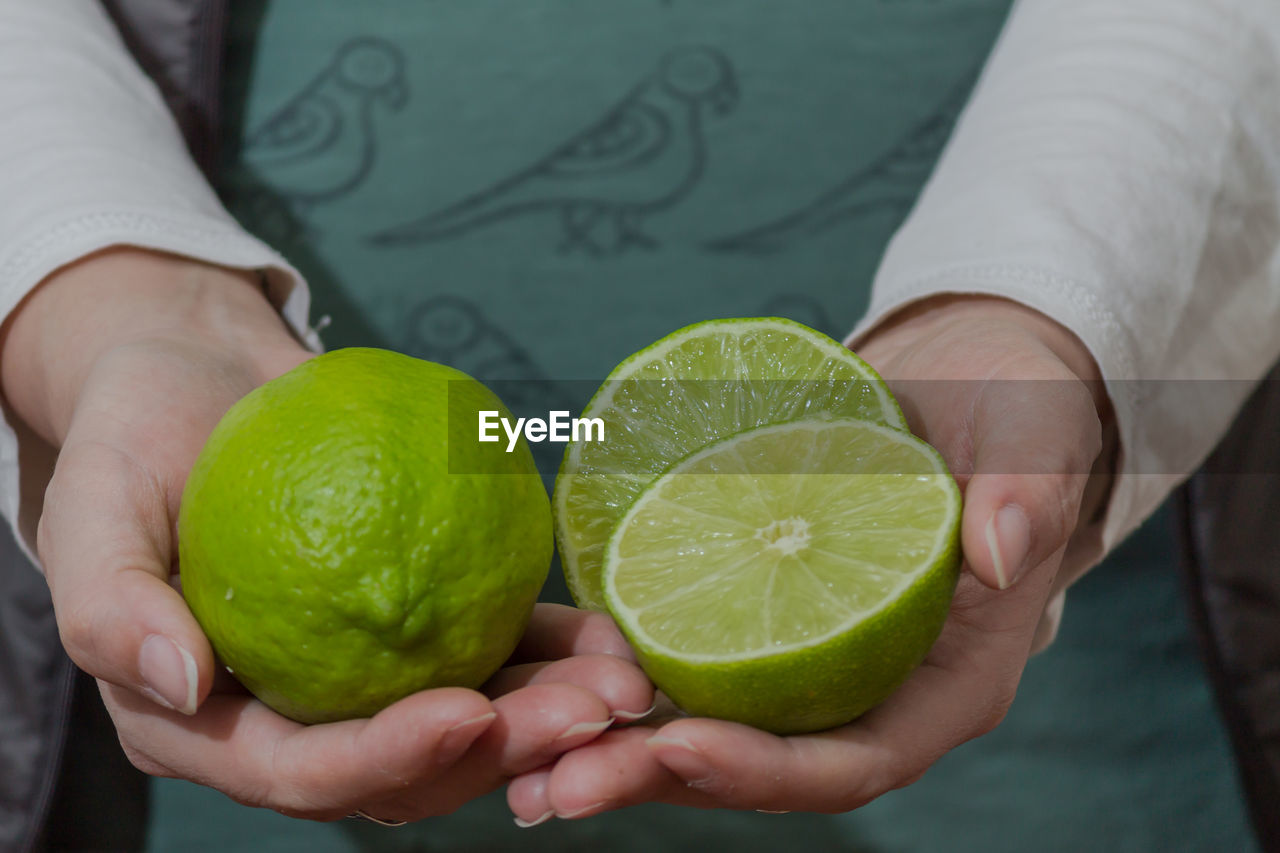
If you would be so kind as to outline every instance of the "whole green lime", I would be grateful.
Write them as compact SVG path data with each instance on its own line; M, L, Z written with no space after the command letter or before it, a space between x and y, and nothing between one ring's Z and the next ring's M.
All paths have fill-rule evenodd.
M412 692L440 686L478 687L505 661L521 636L548 570L553 544L549 502L527 445L479 444L477 419L484 410L511 417L499 399L481 383L452 368L381 350L356 348L323 354L253 391L229 410L213 431L185 483L179 521L179 555L184 596L217 653L237 678L264 703L296 721L314 723L368 716Z

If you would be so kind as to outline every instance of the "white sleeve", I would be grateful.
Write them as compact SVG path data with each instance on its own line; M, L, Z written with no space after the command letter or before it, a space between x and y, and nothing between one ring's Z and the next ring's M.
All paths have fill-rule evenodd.
M0 322L47 275L73 260L111 245L129 245L174 253L225 266L262 270L284 318L307 345L317 349L319 343L307 324L309 295L299 274L275 252L245 232L223 208L189 156L181 136L157 89L136 65L101 6L89 0L0 0L0 221ZM7 413L0 434L0 509L29 555L33 549L34 529L52 454Z
M1051 316L1073 331L1096 358L1114 405L1120 442L1119 468L1104 521L1071 546L1036 645L1051 640L1062 606L1061 591L1146 518L1178 482L1194 470L1223 435L1254 384L1280 354L1280 4L1275 0L1020 0L954 134L914 210L892 242L875 280L870 310L847 340L854 346L874 324L908 303L941 292L990 294L1011 298Z

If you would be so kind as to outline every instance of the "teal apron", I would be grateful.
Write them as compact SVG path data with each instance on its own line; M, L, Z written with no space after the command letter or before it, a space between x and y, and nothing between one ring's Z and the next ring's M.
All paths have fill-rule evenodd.
M615 0L343 2L333 0L236 3L228 61L226 154L220 190L242 223L281 250L307 276L327 346L374 345L450 364L485 380L520 380L531 409L580 408L590 390L620 359L680 326L712 317L783 315L842 338L864 310L877 261L927 178L1007 13L1009 0ZM1149 720L1118 720L1062 702L1052 661L1095 679L1098 632L1081 631L1074 657L1070 630L1027 676L1050 698L1022 701L1001 731L974 747L954 752L921 785L845 816L736 814L646 806L589 820L516 830L500 791L449 816L392 831L350 820L323 826L238 807L215 792L177 781L154 783L150 842L153 850L703 850L710 839L728 849L1098 849L1097 828L1069 818L1086 803L1149 789L1152 800L1166 799L1163 776L1127 762L1063 770L1043 753L1094 738L1094 727L1140 732ZM1211 766L1217 798L1201 789L1194 802L1217 833L1246 837L1219 736L1179 756L1178 768ZM1181 648L1186 629L1174 614L1156 641ZM1211 728L1206 694L1192 692L1190 721ZM543 473L554 472L561 447L543 444L537 454ZM566 601L557 566L543 598ZM1162 839L1160 827L1139 819L1134 838ZM1107 590L1099 606L1116 609L1116 593ZM1177 799L1151 807L1186 812ZM1072 772L1091 797L1075 797Z

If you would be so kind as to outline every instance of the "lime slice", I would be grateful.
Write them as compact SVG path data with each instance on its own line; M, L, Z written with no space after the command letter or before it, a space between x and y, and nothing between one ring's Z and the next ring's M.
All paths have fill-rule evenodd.
M938 452L909 433L854 419L806 419L747 431L707 447L673 467L636 498L607 544L603 576L605 601L651 678L676 704L691 714L734 720L779 733L814 731L846 723L888 696L922 660L942 628L958 576L961 497Z
M882 379L866 363L836 341L794 321L777 318L711 320L683 328L626 359L610 375L584 410L583 417L602 419L605 440L569 444L557 479L553 501L558 541L568 587L579 606L604 610L600 579L602 550L615 524L638 494L671 465L710 443L744 430L818 414L857 417L905 429L904 417Z

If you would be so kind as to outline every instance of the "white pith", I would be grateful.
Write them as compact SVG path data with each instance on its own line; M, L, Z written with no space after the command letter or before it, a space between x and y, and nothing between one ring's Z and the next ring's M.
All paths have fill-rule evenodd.
M808 545L810 539L809 524L804 518L791 517L786 519L776 520L767 525L756 530L754 537L764 543L766 549L774 550L784 555L794 555L803 551Z

